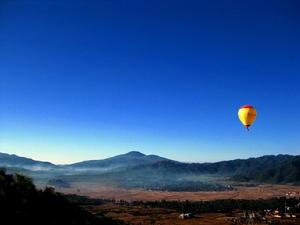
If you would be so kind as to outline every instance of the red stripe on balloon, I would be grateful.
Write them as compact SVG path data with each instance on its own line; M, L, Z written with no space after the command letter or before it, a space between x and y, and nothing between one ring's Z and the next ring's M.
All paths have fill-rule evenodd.
M248 105L246 105L244 106L240 108L253 108L255 107Z

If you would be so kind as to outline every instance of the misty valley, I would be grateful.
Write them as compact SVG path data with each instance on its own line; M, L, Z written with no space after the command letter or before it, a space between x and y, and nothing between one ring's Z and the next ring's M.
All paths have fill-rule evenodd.
M11 173L19 172L33 178L35 184L39 187L51 186L60 189L71 189L79 192L82 188L102 186L130 189L140 189L158 191L192 192L215 191L230 191L241 186L255 186L261 183L282 184L292 184L297 185L300 179L299 175L300 157L287 155L267 156L242 160L241 159L214 163L184 163L168 159L154 155L146 155L136 151L101 160L93 160L67 165L57 165L47 162L42 162L14 155L10 155L3 153L0 154L0 166L6 167L7 171Z

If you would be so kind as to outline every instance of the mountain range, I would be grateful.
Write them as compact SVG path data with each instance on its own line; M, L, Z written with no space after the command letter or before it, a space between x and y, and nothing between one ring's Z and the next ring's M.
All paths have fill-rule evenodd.
M128 188L141 188L167 190L221 190L225 187L227 182L257 182L283 184L289 183L296 184L300 184L300 156L284 155L269 155L256 158L230 160L213 163L189 163L179 162L155 155L146 155L137 151L132 151L125 154L115 156L110 158L98 160L92 160L66 165L56 165L49 162L44 162L5 153L0 153L0 166L8 168L14 172L20 170L24 173L29 173L33 178L37 180L41 177L46 180L51 181L57 184L61 184L68 186L74 182L97 182L121 186Z

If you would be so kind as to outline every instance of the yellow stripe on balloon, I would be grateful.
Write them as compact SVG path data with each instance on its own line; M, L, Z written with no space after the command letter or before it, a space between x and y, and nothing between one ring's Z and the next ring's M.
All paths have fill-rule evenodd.
M239 109L238 114L240 120L244 126L248 129L253 123L256 119L256 109L252 106L244 106Z

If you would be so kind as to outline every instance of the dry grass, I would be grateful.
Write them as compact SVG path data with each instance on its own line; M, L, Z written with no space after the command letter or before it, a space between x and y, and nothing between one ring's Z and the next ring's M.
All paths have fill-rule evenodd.
M100 211L103 212L106 216L128 222L134 225L169 225L187 225L185 224L194 225L208 225L212 224L221 225L230 225L229 220L230 218L221 213L208 213L200 215L196 215L195 218L187 219L183 220L178 218L179 213L174 210L163 209L157 208L148 208L133 206L125 206L110 204L94 207L89 210L95 214Z
M77 183L71 188L58 190L67 193L72 193L89 196L93 198L112 199L120 199L129 201L136 200L152 201L159 200L184 200L197 201L204 200L204 201L220 199L268 199L268 198L284 196L288 192L300 192L300 186L282 185L262 185L255 187L241 187L234 191L214 192L172 192L150 191L138 189L132 189L130 190L99 185L100 184L91 184ZM179 213L174 210L155 208L147 208L140 206L125 206L113 204L104 204L106 205L94 206L88 209L90 212L97 214L100 212L110 217L128 222L134 225L197 225L229 225L232 217L227 216L222 213L208 213L196 215L195 218L183 220L178 218ZM298 217L296 222L285 220L280 221L278 224L300 224L300 220Z
M288 192L300 192L300 186L284 185L260 185L256 187L241 187L236 190L231 191L213 192L173 192L153 191L138 189L126 189L104 186L97 184L87 184L77 183L71 188L63 188L57 190L66 193L73 193L77 194L84 195L94 198L113 199L119 199L131 201L134 200L143 200L147 201L164 200L182 200L199 201L204 200L204 201L220 199L268 199L268 198L284 196Z

